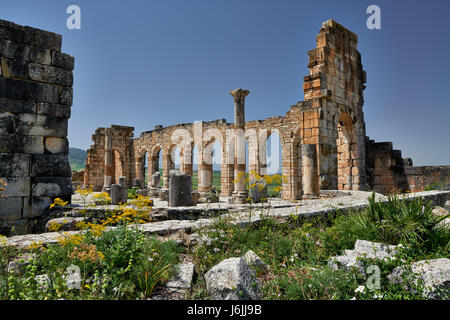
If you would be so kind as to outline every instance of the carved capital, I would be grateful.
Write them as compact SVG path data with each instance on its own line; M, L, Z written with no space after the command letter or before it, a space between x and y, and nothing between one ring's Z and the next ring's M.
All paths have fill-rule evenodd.
M233 90L230 91L230 93L233 97L235 102L243 104L246 96L250 93L249 90L244 90L240 88Z

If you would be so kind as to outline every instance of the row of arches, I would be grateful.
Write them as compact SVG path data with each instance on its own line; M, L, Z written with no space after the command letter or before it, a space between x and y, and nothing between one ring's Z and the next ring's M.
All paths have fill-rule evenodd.
M207 177L202 177L211 180L204 184L213 186L220 191L221 187L221 178L222 160L224 152L222 144L216 140L206 145L203 151L205 158L211 158L207 164L199 162L199 149L196 144L192 144L190 152L190 162L185 160L189 159L189 155L183 155L184 149L176 145L172 145L171 148L166 149L159 145L155 146L149 151L145 148L139 153L136 161L138 170L137 175L143 182L145 186L150 186L151 175L159 171L162 178L160 182L160 187L164 187L164 177L167 177L169 171L175 169L191 175L193 179L193 190L199 190L199 178L200 167L206 167L207 171L211 171L211 175ZM279 133L275 131L269 135L267 139L264 166L264 170L259 170L258 174L264 174L273 175L282 173L282 155L281 141ZM252 170L249 159L249 140L245 139L246 172Z

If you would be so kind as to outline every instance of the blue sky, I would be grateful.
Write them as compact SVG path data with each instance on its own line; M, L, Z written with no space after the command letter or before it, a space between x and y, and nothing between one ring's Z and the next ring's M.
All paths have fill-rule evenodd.
M412 157L416 165L450 165L450 100L448 96L450 84L450 1L444 0L415 1L345 0L316 1L286 0L193 0L65 1L0 0L0 18L18 23L52 31L63 35L63 51L75 56L74 104L69 125L69 140L72 147L88 149L94 129L114 124L135 126L135 137L161 123L165 126L181 122L207 121L223 118L233 122L233 101L228 91L239 87L250 90L246 103L246 120L259 119L285 114L290 106L303 99L302 80L308 73L306 52L315 47L315 39L322 22L332 18L359 35L359 49L367 76L364 108L367 134L377 141L393 141L395 149L401 149L404 157ZM80 5L82 15L82 30L67 30L66 25L66 8L72 4ZM366 7L375 3L381 7L381 30L369 30L366 26Z

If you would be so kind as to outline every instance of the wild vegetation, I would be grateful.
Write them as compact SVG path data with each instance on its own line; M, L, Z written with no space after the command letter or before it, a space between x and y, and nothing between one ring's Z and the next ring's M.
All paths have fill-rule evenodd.
M78 225L84 231L70 236L56 228L52 231L61 232L58 244L45 245L36 242L25 250L0 246L0 299L144 299L149 298L164 287L165 283L173 276L182 253L194 262L197 274L192 290L187 294L186 299L209 299L203 275L223 259L241 256L249 250L254 251L269 267L269 273L257 272L265 299L422 299L423 286L413 278L405 279L407 285L415 290L405 290L404 286L390 283L387 277L395 267L415 261L449 256L450 230L442 225L442 220L448 216L435 217L431 203L423 203L421 199L401 200L392 195L387 202L376 202L372 196L368 207L361 211L341 211L332 216L308 220L293 215L288 222L281 223L271 218L268 211L261 214L261 223L237 225L224 218L218 218L213 226L198 232L207 240L184 248L173 241L160 241L139 231L137 224L151 222L151 200L145 197L138 196L129 202L132 208L126 207L101 217L90 217L86 210L87 220ZM348 271L333 270L328 264L330 257L340 255L347 249L353 249L356 239L403 245L394 259L387 261L362 258L363 266L376 265L381 269L381 287L373 292L366 286L367 278L356 269ZM72 287L67 276L77 267L81 275L79 287ZM96 194L96 204L105 204L110 200L107 194ZM93 191L89 188L76 190L82 198L87 198ZM56 198L53 209L63 209L68 203ZM8 268L11 261L19 262L24 262L20 268Z

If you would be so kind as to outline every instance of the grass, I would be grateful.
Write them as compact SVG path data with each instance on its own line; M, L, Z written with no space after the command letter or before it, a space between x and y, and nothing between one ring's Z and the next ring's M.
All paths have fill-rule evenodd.
M402 285L390 284L387 276L398 266L425 259L449 257L450 229L442 227L441 222L445 217L436 217L431 213L432 205L419 199L409 201L391 197L384 203L376 202L372 196L367 208L360 211L340 211L327 218L308 220L293 216L287 222L281 223L263 215L260 223L249 225L237 225L224 218L218 218L212 227L198 231L201 236L206 236L209 240L199 245L182 248L173 241L161 242L131 227L129 217L139 216L124 209L122 214L112 214L109 220L114 220L115 230L105 231L101 221L86 224L85 234L68 237L61 234L59 244L49 245L33 244L26 250L0 246L0 299L146 299L162 288L173 275L182 253L194 263L198 274L188 298L193 299L209 299L204 278L205 273L222 260L232 257L241 257L249 250L254 251L271 269L267 272L257 271L264 299L275 300L343 299L423 299L421 295L423 288L411 277L404 283L416 291L406 290ZM356 269L345 271L333 270L327 264L331 257L343 254L345 249L353 249L356 239L403 245L396 257L388 261L361 259L365 270L373 264L380 268L381 288L370 291L368 285L368 275L363 275ZM34 257L29 265L24 267L21 274L7 273L8 263L24 252L34 253ZM66 282L67 271L76 265L80 271L80 289L71 289ZM48 281L44 284L36 279L37 275L47 275ZM139 197L136 201L145 209L145 199Z
M441 219L430 215L431 203L423 204L421 200L401 201L393 197L386 203L376 203L372 198L368 209L358 212L340 212L328 220L318 219L311 221L293 219L287 223L280 224L271 219L264 219L259 225L247 226L234 225L225 220L218 221L211 230L204 233L212 240L197 247L191 248L190 252L200 275L190 299L208 299L205 283L203 279L204 274L213 266L224 259L241 256L251 249L269 265L270 273L259 276L265 299L371 299L422 299L420 287L411 279L407 282L410 287L416 288L415 292L406 290L400 285L391 284L387 278L394 268L405 263L426 259L449 257L449 229L442 228L439 224ZM362 259L365 267L375 264L381 269L381 289L373 291L366 289L368 279L355 270L349 271L334 271L327 264L330 257L343 254L345 249L353 249L356 239L404 245L395 260L387 261ZM365 287L364 292L355 291L360 286Z

